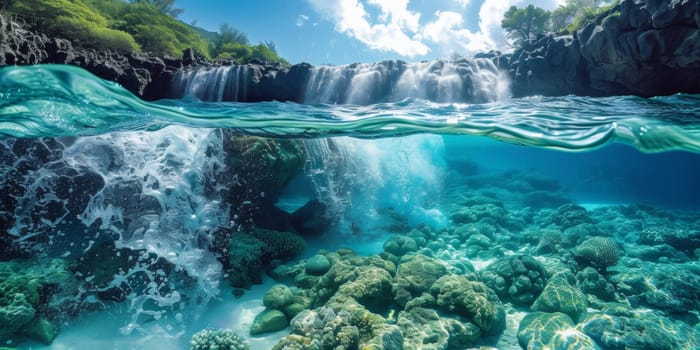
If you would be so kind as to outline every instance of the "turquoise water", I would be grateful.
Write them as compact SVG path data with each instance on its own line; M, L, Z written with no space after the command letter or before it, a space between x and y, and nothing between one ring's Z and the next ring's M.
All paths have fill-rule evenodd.
M385 349L441 348L460 349L481 346L514 349L548 345L557 350L575 343L583 349L697 349L700 296L700 96L682 94L645 99L631 96L596 98L570 96L556 97L502 98L486 103L436 103L414 96L370 105L266 102L258 103L201 101L192 96L145 103L120 87L72 66L40 66L0 68L0 311L5 310L0 338L7 345L24 349L145 348L189 349L191 337L202 329L223 329L235 332L255 350L317 342L350 350L380 341ZM280 311L290 327L251 336L255 316L266 308ZM289 292L294 302L263 302L263 296L276 283L275 297ZM333 326L325 338L317 325ZM347 338L351 345L334 343Z
M630 96L597 98L571 96L507 99L481 104L435 103L413 99L367 106L281 103L277 102L257 103L253 109L248 104L219 102L215 103L192 100L166 100L149 103L138 99L116 84L102 80L77 67L54 65L38 65L29 67L8 67L0 70L2 117L0 121L0 134L9 137L50 137L96 135L118 131L155 130L172 124L209 128L230 128L242 133L271 137L304 138L347 136L366 138L392 137L420 133L483 135L517 144L564 150L582 151L591 150L612 142L627 143L644 152L679 150L697 152L700 148L700 96L683 94L647 99Z

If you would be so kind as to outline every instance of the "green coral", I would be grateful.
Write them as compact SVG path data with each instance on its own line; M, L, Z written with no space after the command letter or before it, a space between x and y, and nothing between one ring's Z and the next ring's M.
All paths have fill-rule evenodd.
M445 312L461 316L477 325L486 334L492 335L501 333L505 328L505 312L495 292L489 288L482 282L471 281L462 275L446 275L437 280L430 289L430 293L434 296L437 306Z
M241 336L230 330L218 329L220 330L203 330L193 335L190 341L190 350L249 350L250 348L245 340Z
M310 275L319 276L325 274L329 269L330 271L331 263L326 256L318 254L307 260L304 266L306 273Z
M548 282L544 290L532 305L531 309L535 311L554 312L560 312L568 315L574 320L578 320L581 315L587 310L588 305L586 297L580 290L575 287L575 277L569 272L560 272L553 276Z
M617 263L620 254L618 245L615 239L610 237L597 236L585 240L578 245L575 250L575 255L578 260L598 268L604 269Z
M271 268L278 263L290 260L302 253L306 247L306 241L301 237L293 233L261 229L255 229L248 232L237 232L232 235L228 252L229 256L229 278L233 287L244 288L249 288L251 284L262 282L262 272Z
M404 235L395 235L385 242L383 246L384 251L399 257L411 252L414 252L418 250L418 245L415 239Z
M395 300L399 305L404 306L413 299L420 296L424 293L429 292L433 284L441 277L447 274L447 268L438 261L420 254L405 256L402 262L397 268L397 272L393 283L393 287Z
M274 309L267 309L257 314L251 326L250 333L252 335L256 335L278 331L286 328L289 324L289 323L284 313L278 310Z
M547 276L546 271L543 265L531 256L523 255L519 256L512 256L500 258L480 272L480 279L496 292L502 300L509 300L518 305L530 305L539 295L542 291L545 285Z
M38 310L49 311L55 306L50 302L61 302L53 300L55 296L66 294L75 294L75 282L74 278L67 269L67 264L62 259L56 259L43 263L15 261L0 262L0 326L0 341L10 340L20 334L35 340L48 344L52 341L56 334L55 327L47 320L42 318ZM51 287L55 291L50 298L41 298L42 291L47 287Z

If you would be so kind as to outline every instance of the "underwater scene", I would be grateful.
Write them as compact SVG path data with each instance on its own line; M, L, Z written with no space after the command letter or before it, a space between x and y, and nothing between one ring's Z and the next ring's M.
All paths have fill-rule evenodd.
M655 350L700 349L700 1L553 1L448 1L325 0L240 2L189 1L15 0L0 3L0 350L156 349L177 350L512 350ZM291 64L278 55L274 42L251 43L243 33L224 22L216 34L206 20L220 12L256 29L274 27L280 50L302 63Z
M194 349L465 349L470 348L697 349L698 305L700 294L700 173L699 96L578 98L573 96L510 98L495 67L485 65L479 73L491 83L474 87L470 102L451 102L455 81L432 81L427 73L382 102L367 104L371 82L351 80L343 89L332 86L328 73L351 75L346 67L316 67L306 93L306 104L273 102L243 103L224 95L222 86L234 85L245 65L228 75L211 68L182 74L172 87L173 99L145 103L117 86L72 66L5 67L0 71L2 110L0 158L2 162L2 335L4 345L20 349L145 348Z

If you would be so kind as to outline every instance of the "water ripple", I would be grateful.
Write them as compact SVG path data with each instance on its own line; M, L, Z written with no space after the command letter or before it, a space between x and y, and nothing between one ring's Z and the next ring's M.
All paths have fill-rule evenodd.
M137 98L117 84L102 80L79 68L57 64L0 68L0 137L48 137L94 135L120 131L153 130L175 124L207 128L231 128L243 133L262 136L292 138L313 138L343 135L364 138L392 137L420 133L484 135L517 144L583 152L613 142L627 143L644 152L657 152L673 150L700 152L700 95L675 95L648 99L631 96L595 98L573 96L508 99L482 104L435 103L416 99L408 99L394 103L382 103L365 106L351 105L307 105L275 102L251 103L212 103L189 99L146 102Z

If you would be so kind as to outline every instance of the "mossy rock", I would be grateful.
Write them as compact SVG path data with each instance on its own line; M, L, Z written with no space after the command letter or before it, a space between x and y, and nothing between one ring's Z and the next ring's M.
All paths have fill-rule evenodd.
M316 276L320 276L324 274L329 271L332 265L328 258L322 255L317 254L307 260L304 266L306 273L310 275Z
M399 305L404 306L412 299L420 296L424 293L429 292L433 284L441 277L447 274L447 268L437 260L418 254L404 256L401 263L397 268L397 272L393 284L394 298Z
M482 282L471 281L462 275L447 275L438 279L431 288L430 292L435 298L436 304L443 312L456 315L464 318L475 324L481 329L484 334L493 335L501 333L505 328L505 312L496 294Z
M266 292L263 298L263 305L268 308L275 309L280 309L294 302L294 295L291 289L285 285L275 285Z
M414 252L418 250L418 246L416 240L410 237L403 235L395 235L385 242L383 246L384 251L399 257L411 252Z
M674 322L667 318L651 312L646 312L629 317L625 316L615 316L599 313L589 315L577 326L581 331L592 338L605 349L634 349L657 350L688 349L697 348L696 335L691 327L681 322Z
M266 309L257 315L254 320L250 330L250 335L257 335L283 330L289 326L289 321L283 312L275 309Z
M547 274L543 265L531 256L523 255L500 258L480 272L480 279L496 292L501 299L511 301L515 304L524 306L529 305L538 297L544 288L547 280Z
M572 274L568 272L561 272L552 277L543 291L530 308L534 311L553 312L559 312L567 314L574 320L578 320L583 313L586 312L588 305L586 296L579 290L575 286L575 280Z
M37 317L33 320L21 328L20 331L21 334L27 337L38 341L49 346L55 338L57 334L57 329L52 323L45 319Z

